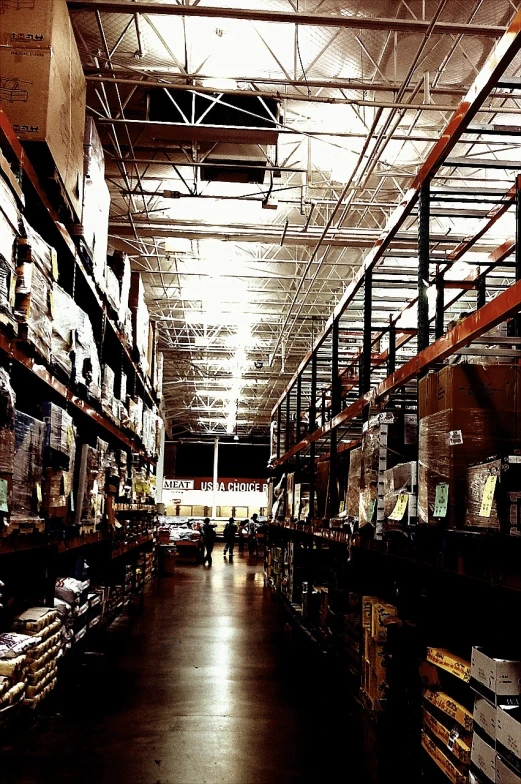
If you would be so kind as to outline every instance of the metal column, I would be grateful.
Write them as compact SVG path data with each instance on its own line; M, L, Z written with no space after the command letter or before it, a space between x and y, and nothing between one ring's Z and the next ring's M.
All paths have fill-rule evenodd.
M339 376L339 318L333 320L332 331L332 351L331 356L332 360L331 369L331 406L330 413L332 418L341 411L341 384ZM327 517L334 517L338 512L337 462L337 428L332 428L330 436L330 455L329 478L329 488L327 510Z
M362 366L361 383L362 393L364 394L370 390L371 382L371 369L372 339L371 325L372 321L372 272L366 271L364 279L364 307L363 320L364 322L363 335Z
M482 275L477 282L477 292L476 305L478 309L482 307L486 304L486 275Z
M442 337L444 333L444 278L438 267L436 275L436 303L435 326L435 338L438 339Z
M219 443L219 439L217 436L214 441L214 453L213 470L212 511L212 519L216 517L217 496L218 478L218 463Z
M314 351L311 358L311 396L309 416L309 434L312 434L316 429L316 397L317 375L317 355ZM312 521L315 515L315 468L316 442L314 441L310 444L309 473L309 490L310 494L309 505L309 516Z
M276 452L278 460L281 456L281 438L282 416L282 404L279 404L277 411L277 448Z
M388 376L392 375L395 371L396 367L396 327L395 323L391 321L389 327L389 344L388 348L387 371Z
M516 178L516 250L515 263L516 281L521 279L521 174L518 174ZM521 316L517 315L515 320L516 330L516 337L521 337Z
M285 431L285 452L289 451L290 445L290 433L291 423L290 419L291 415L291 389L289 389L287 393L286 400L286 408Z
M417 351L421 351L429 345L429 309L428 296L430 240L430 184L427 180L422 186L419 192L418 211L419 222L418 231L418 314Z

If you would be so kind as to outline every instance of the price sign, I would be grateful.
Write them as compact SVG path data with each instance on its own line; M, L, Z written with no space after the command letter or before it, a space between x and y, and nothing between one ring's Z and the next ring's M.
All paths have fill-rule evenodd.
M437 485L436 490L434 508L433 516L442 518L447 516L449 493L449 485L446 483L441 483Z
M482 497L481 507L479 514L480 517L490 517L497 480L497 475L487 477Z
M462 444L463 442L463 436L461 430L455 430L449 432L448 442L450 446Z
M401 521L404 517L408 502L409 497L408 493L400 493L397 500L395 507L393 511L389 517L390 520L397 521Z

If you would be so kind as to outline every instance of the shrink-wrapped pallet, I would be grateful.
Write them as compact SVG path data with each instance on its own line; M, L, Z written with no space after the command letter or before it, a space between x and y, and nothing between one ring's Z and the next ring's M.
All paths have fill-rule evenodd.
M45 424L41 421L34 418L20 411L16 411L15 422L15 450L13 466L13 498L12 513L10 523L12 527L22 524L26 521L34 521L40 523L39 511L42 499L43 459L43 451L45 432Z

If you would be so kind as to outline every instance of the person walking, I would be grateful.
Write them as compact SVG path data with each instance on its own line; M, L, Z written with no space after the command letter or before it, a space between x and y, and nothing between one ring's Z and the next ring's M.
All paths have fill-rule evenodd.
M252 518L248 525L248 547L249 555L258 555L257 527L257 523L255 518L259 516L256 515L252 515Z
M240 553L244 552L245 542L247 535L247 531L250 520L248 518L240 525L239 532L239 540L238 547Z
M229 550L230 558L231 560L233 558L235 542L235 538L238 528L233 517L231 517L225 527L223 533L223 537L225 544L223 555L226 556Z
M208 566L212 567L212 554L216 538L216 534L214 526L211 525L209 518L205 518L202 530L202 534L205 548L205 554L202 562L204 566L208 561Z

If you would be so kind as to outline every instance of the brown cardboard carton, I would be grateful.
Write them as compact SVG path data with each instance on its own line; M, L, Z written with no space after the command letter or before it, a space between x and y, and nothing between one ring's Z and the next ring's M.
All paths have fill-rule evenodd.
M477 409L490 411L489 420L492 428L497 429L505 436L514 437L512 416L517 410L517 403L519 368L512 365L458 365L444 367L438 374L437 411L448 409L459 412Z
M458 761L466 765L470 765L470 754L471 750L470 743L470 735L456 736L452 742L451 738L452 732L424 708L423 711L423 717L424 727L426 728L446 746L452 745L451 752Z
M473 716L467 709L456 701L451 697L443 692L439 691L435 691L427 689L423 693L423 697L425 701L431 704L453 719L464 728L467 732L471 732L473 728Z
M512 411L498 414L488 409L475 408L466 410L446 409L425 417L420 421L419 444L418 494L418 514L420 522L444 526L450 528L463 528L465 519L465 497L467 468L470 464L486 459L492 455L513 453L518 445L516 437L516 414ZM443 484L448 484L448 503L443 515L435 516L437 487ZM505 369L495 365L495 369Z
M0 16L1 20L0 31L0 45L6 45L44 47L49 47L67 36L71 26L68 10L65 0L13 0L9 2L0 2Z
M427 660L438 667L454 675L465 682L469 684L471 676L471 663L447 650L433 647L427 648Z
M372 638L377 642L385 642L387 639L387 626L390 621L395 618L397 611L395 606L382 602L374 602L372 608L371 631Z
M454 784L468 784L468 777L466 773L462 773L458 768L435 743L433 739L424 731L422 731L422 746L431 758L449 779Z
M424 417L437 412L438 408L438 373L434 372L430 372L418 381L418 392L419 402L418 415L420 420Z
M80 59L65 0L34 0L31 8L22 6L19 1L2 8L0 16L0 106L5 112L19 138L25 143L45 142L77 217L81 219L83 167L83 143L85 119L86 84ZM39 163L43 158L40 151L35 158Z

